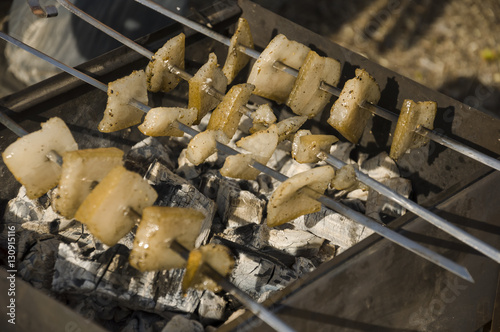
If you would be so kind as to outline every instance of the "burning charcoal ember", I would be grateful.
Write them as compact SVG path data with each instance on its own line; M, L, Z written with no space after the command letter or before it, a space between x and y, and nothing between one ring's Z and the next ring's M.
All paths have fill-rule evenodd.
M296 260L295 264L292 266L298 277L302 277L302 276L306 275L316 269L316 267L312 261L311 260L304 257L297 257Z
M198 321L188 319L181 315L175 315L165 326L161 332L205 332L203 327Z
M164 206L192 208L202 213L206 216L202 224L199 236L196 241L196 246L206 243L211 229L212 222L216 209L215 203L204 195L194 186L186 180L175 174L164 165L159 162L155 162L150 168L146 177L152 184L158 194L158 198L155 205Z
M317 254L324 241L325 240L307 231L288 229L273 229L269 229L267 242L270 246L283 251L291 255L311 257Z
M374 190L370 188L368 195L365 214L370 217L376 220L382 221L381 213L392 217L398 217L406 213L406 209L402 207L385 196L380 194ZM391 178L380 181L381 183L402 195L408 198L412 190L411 181L403 178Z
M207 324L215 323L224 320L227 305L227 301L221 296L217 295L210 291L205 291L202 296L200 300L200 304L198 310L198 314L201 318L202 323Z
M125 167L130 170L141 174L145 174L148 168L153 162L158 161L160 162L170 169L175 169L175 162L171 158L173 151L168 145L162 143L157 139L152 137L148 137L134 145L124 158Z
M293 270L282 265L275 264L268 260L263 258L259 255L256 255L240 252L234 269L230 277L231 282L255 299L267 296L271 292L277 291L282 289L292 281L297 279L297 275Z
M142 273L131 267L128 263L129 249L119 245L109 249L94 259L90 260L83 257L80 248L75 244L60 244L52 284L52 290L60 294L84 294L101 295L109 297L110 303L134 310L142 310L164 315L166 311L172 311L194 313L199 305L202 291L190 290L184 296L181 288L181 283L184 269L177 269L155 272L146 272Z
M229 180L222 180L220 183L216 201L219 215L223 222L227 223L228 227L237 227L252 223L257 224L261 224L263 213L265 206L265 201L257 197L249 191L243 190L233 181Z
M296 230L303 230L308 231L328 241L344 250L359 242L362 239L372 232L360 224L349 219L344 216L324 207L322 207L320 211L315 213L302 216L296 219L292 222Z

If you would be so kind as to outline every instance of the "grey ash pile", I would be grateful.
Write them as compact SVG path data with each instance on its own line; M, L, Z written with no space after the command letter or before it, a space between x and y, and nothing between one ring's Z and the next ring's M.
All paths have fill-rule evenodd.
M134 234L130 233L113 247L107 247L91 235L80 222L66 219L54 212L50 204L51 192L36 201L28 199L22 186L17 197L9 202L4 218L6 223L16 225L18 241L18 276L66 304L84 316L113 331L172 331L184 328L190 331L201 331L209 326L218 326L240 311L241 305L228 294L197 290L190 290L183 295L181 284L184 269L142 273L129 265L128 257L133 244ZM328 209L298 218L290 223L271 229L266 224L266 203L278 184L265 174L261 174L256 181L223 178L217 171L222 165L224 156L213 155L207 162L196 167L187 161L184 148L189 138L170 138L165 145L150 137L139 143L128 152L125 159L126 167L139 173L149 180L159 195L155 205L164 206L191 207L206 214L197 244L220 243L230 248L237 262L229 279L256 300L262 301L334 256L371 234L370 230ZM378 219L404 214L404 210L387 202L381 197L365 188L353 187L351 191L331 192L349 206ZM357 165L372 176L408 196L411 189L409 181L399 177L397 166L385 153L367 160L360 159ZM290 142L281 144L268 165L289 176L315 166L311 164L299 164L289 157ZM332 147L331 153L345 160L354 146L349 143L339 143Z

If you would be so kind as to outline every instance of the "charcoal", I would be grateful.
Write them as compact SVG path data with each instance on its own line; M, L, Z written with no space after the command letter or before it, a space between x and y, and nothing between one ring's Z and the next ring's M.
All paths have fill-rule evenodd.
M320 211L318 212L302 216L291 222L297 230L305 230L329 241L333 244L340 247L339 252L344 250L357 243L373 232L371 231L360 224L346 217L327 208L322 207Z
M173 170L175 167L175 163L170 157L173 153L169 146L163 144L157 139L153 137L147 137L147 138L134 145L124 158L124 164L126 168L142 175L145 174L150 164L156 161L160 162L168 168Z
M50 289L52 281L53 269L58 246L60 241L53 237L45 240L39 240L34 244L23 258L23 260L18 263L17 268L19 277L28 282L36 288L41 289Z
M371 177L377 180L379 180L396 177L400 176L399 170L395 162L389 156L386 152L382 152L371 158L364 161L360 163L360 170L364 172Z
M54 292L62 294L89 294L106 297L114 304L133 310L141 310L156 313L160 315L167 315L169 311L193 313L199 305L202 292L197 290L190 290L184 295L181 289L181 285L184 269L174 269L166 271L152 272L140 272L131 267L128 263L129 249L122 245L117 245L109 249L98 257L88 260L80 257L80 250L76 244L67 244L61 243L59 247L52 286Z
M198 321L188 319L181 315L176 315L166 324L162 331L163 332L205 332L203 327Z
M235 267L231 274L230 279L234 284L256 300L267 298L269 294L282 289L292 281L297 279L297 274L291 269L275 263L256 255L240 252L236 261Z
M156 315L144 312L138 311L133 314L131 319L129 319L127 323L119 332L150 332L161 331L165 325L165 321L160 317Z
M222 180L220 183L217 198L217 204L219 216L221 217L222 221L227 223L228 227L238 227L252 223L257 224L261 223L263 213L265 205L265 200L260 199L250 192L245 190L241 190L239 186L234 181L228 180Z
M216 201L217 196L220 184L222 180L222 176L217 171L213 170L209 170L200 176L200 180L199 189L206 197L212 200Z
M267 241L269 245L276 249L281 250L291 255L308 257L317 254L324 241L325 240L307 231L288 229L270 229L268 232L268 236Z
M366 205L366 215L376 220L382 221L382 217L381 214L387 215L391 217L398 217L403 215L407 210L387 197L378 193L377 191L370 189ZM384 179L379 182L397 192L407 198L409 197L412 188L410 179L397 178Z
M207 324L215 323L224 319L227 302L223 297L217 295L210 291L205 291L202 296L200 300L200 305L198 309L198 313L201 318L201 321L204 325Z
M292 266L294 270L298 277L301 277L313 271L316 267L313 262L309 259L304 257L297 257L296 260L295 264Z
M194 186L186 180L175 174L165 166L159 162L155 162L148 171L146 177L152 184L158 194L158 198L154 205L177 207L192 208L202 212L206 216L202 224L200 234L196 241L196 246L206 243L211 229L212 221L214 217L216 209L215 203L204 195Z

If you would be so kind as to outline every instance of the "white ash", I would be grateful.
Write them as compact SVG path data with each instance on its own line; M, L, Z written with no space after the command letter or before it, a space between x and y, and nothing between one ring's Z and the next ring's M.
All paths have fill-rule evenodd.
M296 230L292 229L279 229L273 228L268 230L267 239L268 245L279 250L283 251L288 254L296 256L301 256L310 257L316 255L325 240L307 231Z
M356 163L350 158L350 155L355 146L353 143L347 142L342 142L338 141L340 142L334 143L330 149L330 154L338 159L339 159L348 164Z
M186 180L175 174L162 164L156 161L147 172L146 179L150 181L158 194L158 198L154 205L176 207L193 208L203 213L205 217L201 227L201 231L196 241L196 246L206 243L210 232L213 218L216 210L215 203L204 195L194 186Z
M210 291L205 291L202 296L200 300L200 304L198 310L198 314L201 318L202 323L205 325L212 324L223 321L225 317L226 312L227 302L223 297L216 294Z
M219 215L224 223L226 223L228 227L233 228L253 223L254 224L260 224L261 222L266 202L253 194L250 191L242 190L235 181L224 179L220 181L216 202Z
M381 180L389 178L399 177L400 173L397 164L389 156L386 152L381 152L375 156L365 161L359 163L360 169L369 176L376 180Z
M312 214L305 215L295 219L292 223L294 225L296 230L303 230L311 232L319 237L327 240L331 243L339 247L339 252L343 251L348 248L357 243L372 233L372 231L358 223L342 215L327 208L322 207L320 211Z
M292 281L297 279L297 275L293 270L274 263L261 257L240 252L236 261L235 267L231 274L230 279L234 284L256 300L265 294L270 292L274 292L282 289Z

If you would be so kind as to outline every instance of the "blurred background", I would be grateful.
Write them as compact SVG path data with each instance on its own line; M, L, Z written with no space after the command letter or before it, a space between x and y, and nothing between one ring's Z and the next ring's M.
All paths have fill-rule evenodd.
M435 89L478 109L500 115L500 2L496 0L475 1L471 0L440 1L424 0L317 0L313 1L293 0L255 1L257 3L325 37L384 66L431 88ZM0 43L0 98L33 83L22 77L22 63L15 66L6 64L5 43ZM27 36L19 33L21 26L33 25L37 19L27 11L17 16L9 12L13 0L0 1L0 17L1 29L26 42ZM185 0L171 1L165 0L185 14L189 14L195 7L206 5L206 1L196 0ZM155 19L149 19L153 13L146 13L150 30L154 28ZM123 14L123 1L111 1L119 4L121 9L107 12ZM26 0L14 0L27 9ZM87 0L86 3L104 3L96 0ZM60 33L67 33L58 24ZM30 77L42 76L31 72ZM17 23L17 32L11 31ZM84 55L81 60L92 55ZM51 4L48 0L42 4Z

